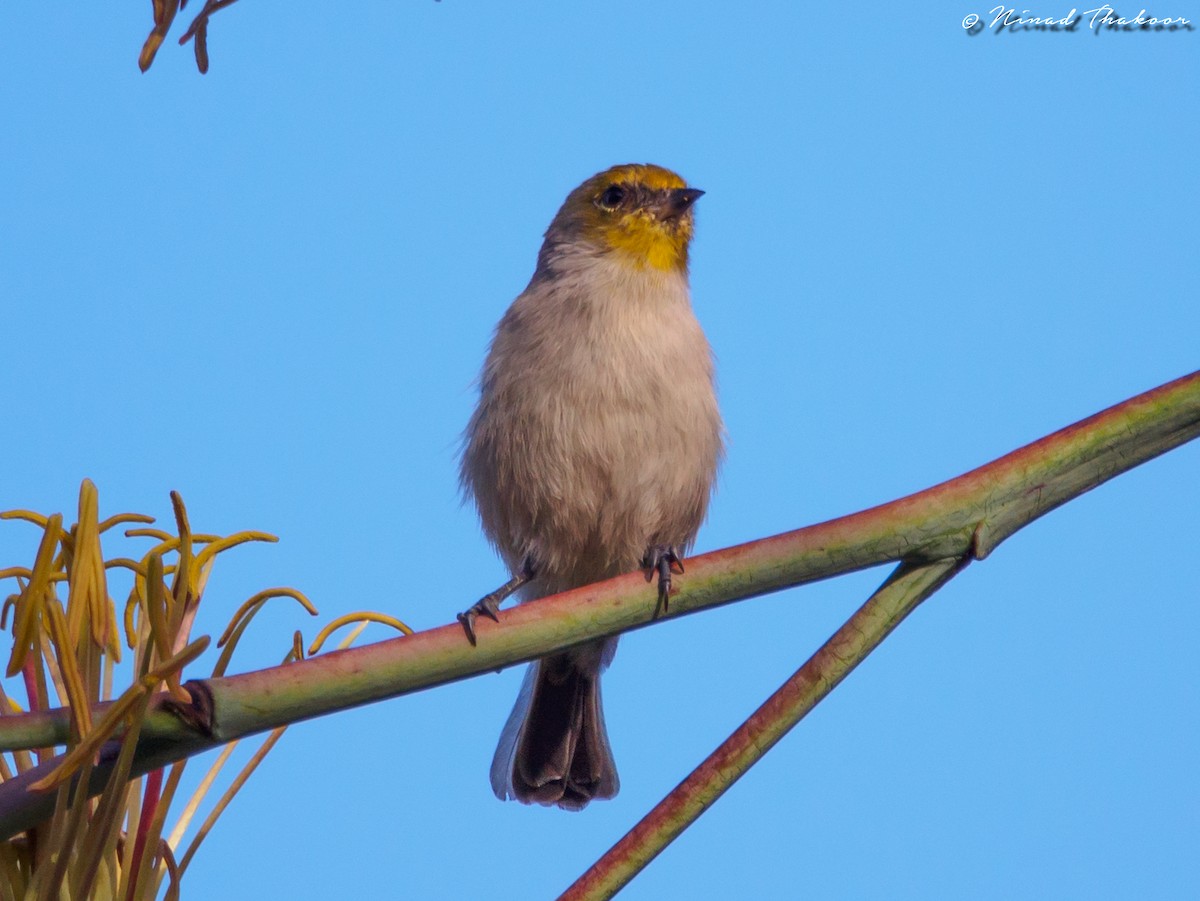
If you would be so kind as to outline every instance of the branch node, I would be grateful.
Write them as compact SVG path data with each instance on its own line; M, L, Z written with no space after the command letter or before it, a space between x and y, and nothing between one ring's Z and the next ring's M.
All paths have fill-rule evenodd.
M182 686L191 698L190 702L184 702L171 697L164 698L160 707L174 715L191 728L209 738L214 738L214 706L212 692L205 680L190 680Z
M996 546L996 542L992 541L986 520L982 520L974 527L966 555L968 559L981 560L985 559Z

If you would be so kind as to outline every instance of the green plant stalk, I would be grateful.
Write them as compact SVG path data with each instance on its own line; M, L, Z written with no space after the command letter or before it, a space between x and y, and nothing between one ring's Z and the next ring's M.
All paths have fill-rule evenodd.
M965 557L916 566L901 564L877 591L833 636L729 737L713 753L559 897L558 901L601 901L612 897L706 810L867 657L907 615L970 562Z
M501 623L477 622L478 646L468 644L457 624L251 673L187 683L196 703L181 713L162 702L146 716L132 772L134 776L240 737L327 713L417 691L531 660L575 644L647 625L659 618L672 617L891 561L920 565L947 559L982 558L1017 529L1114 476L1200 435L1200 375L1199 371L1128 400L955 479L891 503L803 529L691 558L667 613L657 617L655 592L637 572L501 612ZM24 787L47 773L53 760L0 786L0 840L42 821L52 807L52 799L29 796ZM22 743L13 745L6 730L23 717L0 717L0 748L47 747L65 741L66 718L41 714L38 731L23 727ZM101 790L115 751L94 768L95 792Z

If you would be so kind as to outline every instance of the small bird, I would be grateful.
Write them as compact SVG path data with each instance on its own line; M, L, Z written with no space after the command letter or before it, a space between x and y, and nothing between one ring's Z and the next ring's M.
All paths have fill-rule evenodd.
M499 601L516 590L525 602L642 568L658 576L660 602L667 603L672 578L704 519L723 449L723 428L716 400L712 352L690 306L687 257L694 226L693 204L703 194L668 169L628 163L597 174L571 192L546 231L532 280L499 322L481 375L479 403L466 430L461 465L463 493L474 498L484 530L514 577L459 617L473 643L476 616L496 617ZM532 663L501 737L491 768L491 786L498 797L574 810L618 793L619 781L605 727L599 679L615 653L616 637L581 645Z

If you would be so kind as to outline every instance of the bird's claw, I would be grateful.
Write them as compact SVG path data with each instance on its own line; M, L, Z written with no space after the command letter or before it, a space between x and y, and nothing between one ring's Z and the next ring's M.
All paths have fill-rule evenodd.
M477 643L474 625L478 615L484 615L499 623L498 613L501 602L535 577L531 562L527 560L522 563L519 571L505 584L486 595L467 610L457 615L457 620L463 627L469 641L473 646Z
M677 547L669 545L656 545L649 549L643 562L647 570L647 580L652 579L657 572L658 579L658 601L664 613L668 608L672 579L672 573L684 574L684 567L682 561L682 555Z
M474 646L477 642L474 624L477 617L482 614L490 618L494 621L499 622L498 615L500 600L495 597L496 591L483 598L467 610L458 614L457 619L464 629L469 642Z

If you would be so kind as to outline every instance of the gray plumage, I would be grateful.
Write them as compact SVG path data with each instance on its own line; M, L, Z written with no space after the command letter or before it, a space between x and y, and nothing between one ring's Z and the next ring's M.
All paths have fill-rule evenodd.
M685 265L666 270L638 264L594 234L582 202L592 203L587 189L599 176L574 191L547 232L536 275L499 322L481 377L479 403L467 429L461 464L462 485L477 505L484 531L514 573L528 561L535 577L520 593L526 601L638 569L650 547L689 548L705 515L722 448L722 427L715 396L711 350L691 309ZM579 647L533 664L497 748L490 777L497 796L579 810L592 798L612 797L619 788L600 703L599 677L615 651L616 638Z

